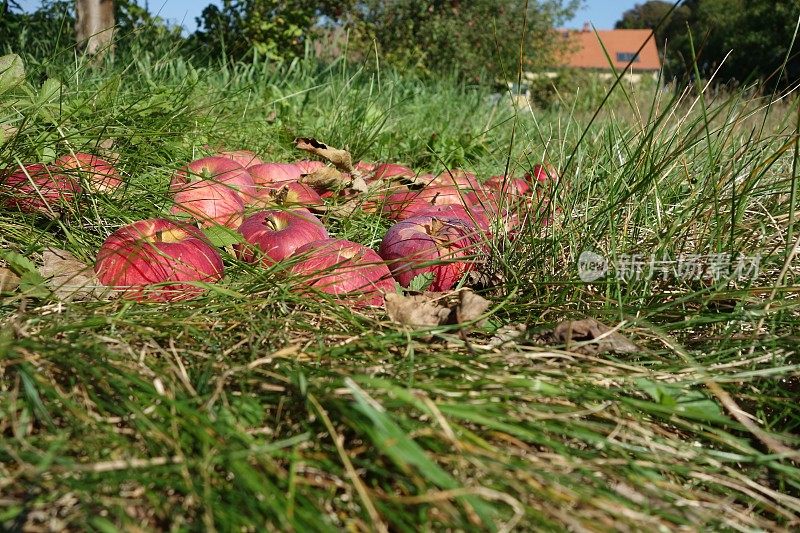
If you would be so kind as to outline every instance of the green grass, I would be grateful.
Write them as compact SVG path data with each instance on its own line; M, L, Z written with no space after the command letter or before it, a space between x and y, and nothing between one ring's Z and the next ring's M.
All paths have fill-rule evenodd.
M124 223L169 211L167 184L174 169L202 152L204 146L253 149L269 160L300 159L290 140L307 135L350 150L357 159L398 161L423 171L462 166L486 178L507 168L518 173L545 158L566 171L554 198L564 211L554 226L526 225L514 242L496 240L493 264L503 282L485 290L495 303L489 325L462 338L451 326L412 333L392 325L381 311L359 311L294 295L278 270L253 269L226 255L225 289L188 303L138 304L114 301L64 303L15 293L0 299L0 526L11 530L37 526L101 530L367 530L473 529L594 530L688 529L773 530L797 528L800 517L800 473L797 453L775 453L765 442L796 450L800 428L798 337L796 185L798 102L793 96L774 101L747 91L711 97L621 86L578 144L593 112L565 97L561 105L548 111L489 105L486 91L445 81L438 83L306 62L202 68L178 57L141 54L98 70L60 59L38 62L28 81L42 71L64 83L45 95L37 81L0 102L0 123L19 127L19 133L0 147L0 167L52 158L70 150L90 150L112 138L128 183L120 199L98 199L54 222L8 210L0 211L0 246L35 260L46 246L65 248L89 263L107 234ZM588 283L578 280L577 257L587 248L619 260L629 253L661 258L722 253L761 257L758 278L707 283L673 277ZM616 325L642 347L636 355L585 355L541 342L541 334L561 320L585 315ZM347 220L326 220L333 233L375 247L388 224L374 216L357 215ZM521 325L522 335L497 349L489 346L497 328ZM744 425L726 397L755 421Z

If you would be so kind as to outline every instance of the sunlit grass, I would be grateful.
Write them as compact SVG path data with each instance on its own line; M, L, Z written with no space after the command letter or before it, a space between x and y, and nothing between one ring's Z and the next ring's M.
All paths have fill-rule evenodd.
M360 311L295 295L279 270L253 268L226 254L225 290L188 303L152 304L94 301L67 304L15 294L0 300L0 522L5 530L63 524L71 528L223 530L373 528L412 531L423 529L504 529L518 524L529 529L774 529L798 527L800 479L796 455L784 456L765 445L765 435L791 449L797 448L798 325L795 192L796 100L791 96L773 103L743 90L694 103L698 90L686 94L647 88L614 98L577 145L591 114L572 112L568 100L556 110L516 109L504 100L493 107L486 91L445 80L433 85L391 73L317 66L313 61L202 68L178 57L142 54L98 70L55 58L49 70L64 83L48 97L35 79L13 99L0 102L0 122L19 128L19 133L0 147L0 165L49 160L71 149L92 151L109 138L128 183L119 198L97 199L53 222L0 210L0 247L37 260L45 246L61 247L90 262L106 235L124 223L169 211L168 181L175 168L210 148L251 149L274 161L301 158L290 142L297 136L312 136L352 151L357 159L399 162L423 171L464 166L484 178L510 168L518 174L545 158L566 171L551 200L562 209L553 225L526 224L514 241L494 241L497 281L486 293L497 304L487 326L463 338L451 327L411 333L390 324L381 311ZM693 255L759 256L759 276L707 282L670 275L585 283L578 278L578 256L588 249L619 263L634 254L675 261ZM585 355L543 342L541 334L563 319L584 315L618 326L642 348L636 355ZM346 220L328 220L331 233L376 247L388 222L360 213ZM763 434L744 426L716 388L727 394ZM511 342L497 346L495 334L503 327L523 332Z

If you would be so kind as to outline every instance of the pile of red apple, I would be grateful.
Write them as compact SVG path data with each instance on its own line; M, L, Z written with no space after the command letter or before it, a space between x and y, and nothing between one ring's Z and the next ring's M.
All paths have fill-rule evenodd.
M265 162L249 151L220 152L191 162L175 172L168 187L173 201L170 218L156 218L134 222L113 232L98 250L95 268L99 281L133 300L170 301L189 299L203 293L205 283L216 283L224 277L223 259L202 230L220 225L238 231L242 241L233 248L239 260L267 266L288 260L286 271L297 277L299 291L322 291L356 306L383 304L383 294L395 291L395 282L407 288L417 276L426 275L431 291L448 291L487 254L489 240L500 231L511 237L522 218L536 216L539 222L547 223L546 209L557 175L552 165L538 165L523 178L493 176L481 184L475 175L461 170L446 171L438 175L419 175L402 165L359 163L353 169L370 187L359 203L362 210L378 213L396 223L386 233L377 252L361 244L332 237L314 211L324 210L327 203L352 201L354 192L308 186L304 178L326 167L322 162L305 160L292 163ZM113 165L93 155L78 153L61 157L51 165L31 164L0 176L0 201L4 207L51 216L86 193L111 193L124 183Z

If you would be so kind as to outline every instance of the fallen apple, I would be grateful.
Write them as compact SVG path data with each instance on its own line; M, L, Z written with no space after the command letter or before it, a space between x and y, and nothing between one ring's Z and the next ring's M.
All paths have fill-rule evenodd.
M247 168L264 163L254 152L247 150L236 150L234 151L227 151L219 152L216 156L229 159L241 165L242 167Z
M78 182L70 176L61 173L59 169L42 164L32 164L20 167L16 170L0 177L0 200L3 206L9 209L18 209L23 212L30 213L40 213L47 216L55 216L78 197L82 190Z
M258 212L248 217L241 225L238 230L249 244L243 245L236 245L237 256L244 261L252 263L260 259L263 264L268 265L281 261L292 255L296 249L310 242L329 238L328 232L319 220L309 210L302 208L287 210L272 209Z
M254 198L249 203L249 205L262 208L299 206L302 207L313 207L323 205L323 198L312 188L305 184L297 182L282 182L282 183L266 187L257 187Z
M220 224L235 229L242 223L244 212L244 203L238 192L226 184L205 180L186 184L174 194L174 204L170 213L177 215L185 214L200 222L206 227Z
M392 220L400 220L414 216L415 212L433 205L460 205L470 208L471 204L466 193L453 186L430 186L419 190L394 193L385 198L381 210L383 215Z
M390 163L383 163L376 166L371 177L368 181L407 177L408 178L415 178L416 174L412 169L398 164Z
M359 160L354 166L355 169L360 172L366 174L370 173L374 173L374 172L378 165L377 163L367 162Z
M473 225L456 218L442 218L434 216L423 215L409 218L397 223L388 230L381 243L379 253L386 262L396 280L404 287L408 287L415 277L428 273L433 275L429 290L437 292L449 290L458 282L465 273L473 269L475 256L485 252Z
M326 239L311 242L297 249L294 254L300 260L292 266L291 271L294 275L302 277L304 286L337 296L339 300L355 306L379 306L383 304L384 294L394 291L394 281L388 267L376 252L358 243L339 239Z
M288 182L297 182L305 172L306 167L293 163L283 163L271 162L252 166L248 169L255 183L256 187L272 187L279 186Z
M526 175L526 179L532 183L532 184L549 182L557 183L560 178L557 170L552 164L548 163L534 165L531 173Z
M205 182L221 183L237 192L245 203L255 194L256 188L253 179L247 170L235 161L220 156L209 156L190 162L175 173L170 184L170 190L175 193Z
M220 254L206 240L202 232L194 226L160 218L139 221L121 228L110 235L99 249L94 268L100 282L119 291L124 298L140 301L173 301L191 299L203 293L204 289L189 282L217 282L223 277L224 269Z
M92 154L80 152L72 154L65 154L55 160L54 166L62 170L65 174L72 175L79 183L83 183L87 189L93 192L104 194L112 193L121 187L124 182L115 167L107 161Z
M434 205L423 208L416 212L413 216L430 216L440 218L456 218L474 226L480 231L481 235L487 237L491 235L492 226L489 214L484 209L479 206L472 206L469 209L462 205L454 204L448 205Z
M302 160L294 163L299 169L302 174L310 174L326 166L323 162L319 161L311 160Z
M480 190L481 186L475 175L464 170L460 169L445 170L428 182L429 186L453 186L463 191Z

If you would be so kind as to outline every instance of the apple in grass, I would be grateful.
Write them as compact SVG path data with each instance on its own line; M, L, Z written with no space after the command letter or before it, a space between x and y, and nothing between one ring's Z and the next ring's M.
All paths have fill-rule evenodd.
M374 250L355 242L339 239L325 239L311 242L298 248L294 255L300 260L291 267L291 273L301 278L304 286L335 296L340 300L357 307L366 306L381 306L384 302L384 295L395 290L394 280L386 264Z
M223 277L224 269L219 252L208 243L202 231L190 225L162 218L154 218L136 222L118 229L108 237L98 251L94 269L99 281L106 286L114 288L125 298L140 301L174 301L191 299L203 293L203 289L189 282L217 282Z
M284 260L293 254L296 249L310 242L329 238L328 233L321 221L305 208L298 208L288 210L272 209L258 212L246 218L237 231L242 234L248 245L235 245L237 256L244 261L252 263L260 259L265 266Z
M285 163L271 162L252 166L248 169L257 187L272 187L279 186L288 182L297 182L306 171L306 166L293 163Z
M283 182L283 183L262 187L257 187L254 198L247 205L263 208L282 207L298 206L303 207L314 207L323 205L323 199L314 189L305 184L297 182Z
M480 190L481 186L475 175L462 169L453 169L451 170L446 170L433 178L428 183L429 186L453 186L464 191Z
M433 275L429 290L436 292L450 290L466 273L475 267L474 256L481 254L484 249L473 225L456 218L448 218L426 215L420 215L399 222L388 230L380 245L379 254L385 260L397 282L408 288L415 277L429 273Z
M225 158L233 161L248 169L249 167L265 163L254 152L247 150L236 150L234 151L225 151L217 153L216 156Z
M437 205L461 205L468 208L472 206L466 192L452 186L429 186L420 190L394 193L385 198L381 210L383 215L392 220L400 220L408 218L421 209Z
M463 205L453 204L448 205L434 205L423 208L413 213L413 216L431 216L439 218L455 218L463 221L473 226L479 230L479 235L484 238L491 235L492 227L490 216L481 206L472 206L468 209Z
M72 154L65 154L55 160L53 165L76 178L86 178L79 181L85 184L86 188L91 191L102 194L111 194L121 187L124 182L115 167L109 162L92 154L80 152Z
M59 168L37 163L23 166L4 175L0 175L0 201L4 207L28 213L38 213L48 216L55 216L62 211L64 207L75 200L81 194L82 189L78 181L71 176L61 172Z
M361 160L355 163L354 168L358 171L364 173L374 173L378 165L377 163L367 162Z
M404 177L409 178L416 178L416 173L411 169L402 165L391 163L383 163L376 166L371 176L367 181L384 180L395 178L400 178Z
M526 174L526 179L534 185L540 184L544 184L548 182L557 183L560 179L558 172L552 164L549 163L535 164L530 174Z
M294 165L298 167L302 174L310 174L326 166L324 162L312 160L301 160L294 163Z
M224 184L237 192L245 202L255 194L255 183L248 171L235 161L223 157L211 156L198 159L189 163L177 171L172 178L170 185L170 189L174 194L190 185L208 181Z
M225 183L220 183L208 180L204 180L184 184L173 195L174 204L171 210L171 214L188 216L208 227L218 224L237 229L243 220L245 205L239 193Z

